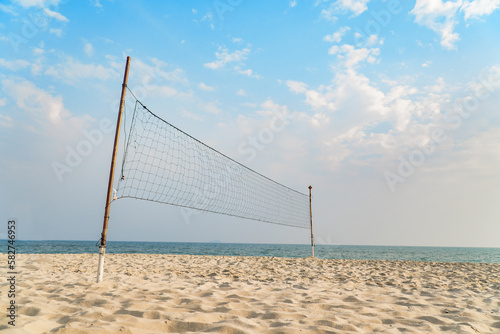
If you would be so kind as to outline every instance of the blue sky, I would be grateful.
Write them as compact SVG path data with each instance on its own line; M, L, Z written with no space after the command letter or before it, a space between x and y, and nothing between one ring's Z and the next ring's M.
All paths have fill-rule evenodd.
M303 192L313 184L315 233L318 243L349 244L499 247L500 131L499 103L500 99L500 0L427 0L409 1L387 0L247 1L243 0L138 2L124 1L14 0L0 3L0 149L2 154L0 208L4 220L17 218L22 239L98 239L101 228L114 127L126 55L132 57L129 86L149 109L190 134L269 177ZM109 240L198 241L308 243L307 231L227 217L183 211L176 207L125 199L112 203ZM250 138L259 139L278 114L290 120L283 130L275 131L272 140L255 146ZM126 111L131 112L133 100L129 93Z

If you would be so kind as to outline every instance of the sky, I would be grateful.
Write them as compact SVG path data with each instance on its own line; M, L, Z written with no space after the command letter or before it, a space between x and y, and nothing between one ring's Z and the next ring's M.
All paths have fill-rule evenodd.
M114 133L126 56L132 57L128 86L151 111L193 136L264 175L306 194L312 184L315 240L317 244L500 247L500 68L500 0L434 0L398 1L352 0L278 1L216 0L212 1L4 0L0 1L0 210L5 229L0 235L5 237L8 219L16 219L19 240L99 240L101 232ZM139 200L119 199L111 204L108 240L205 242L310 243L310 233L306 230L193 211ZM123 131L129 123L134 101L128 93ZM277 117L287 117L286 125L278 128L272 126ZM124 152L120 142L119 160Z

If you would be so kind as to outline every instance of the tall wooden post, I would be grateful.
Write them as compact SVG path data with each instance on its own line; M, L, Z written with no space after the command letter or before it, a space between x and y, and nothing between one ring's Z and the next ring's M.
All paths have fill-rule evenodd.
M310 213L310 222L311 238L312 256L313 258L314 256L314 245L313 232L313 228L312 209L312 186L309 186L309 195Z
M106 202L103 226L100 243L99 252L99 257L97 275L97 283L101 282L103 277L104 256L105 254L107 231L109 216L110 206L112 197L113 185L114 172L118 146L123 110L127 85L129 68L130 62L130 57L127 57L125 70L122 88L116 129L111 163L110 172Z

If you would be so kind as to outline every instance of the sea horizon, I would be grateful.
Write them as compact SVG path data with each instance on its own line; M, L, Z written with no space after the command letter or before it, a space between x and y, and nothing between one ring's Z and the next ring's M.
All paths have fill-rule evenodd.
M315 249L315 257L322 259L388 260L403 261L456 262L500 263L500 248L490 247L421 246L350 245L325 244L316 244ZM245 256L286 257L299 258L311 256L311 244L249 243L232 243L219 241L201 242L128 241L107 241L106 253L111 254L155 254L233 256ZM16 240L16 252L20 254L67 254L98 253L98 241L80 240Z
M107 243L125 242L138 243L189 243L210 244L214 243L231 244L244 244L267 245L300 245L311 246L310 243L283 243L277 242L273 243L259 242L229 242L217 240L205 241L168 241L126 240L109 240L108 238ZM426 245L407 245L375 244L349 244L319 243L315 243L314 246L350 246L373 247L404 247L437 248L477 248L500 249L500 247L484 246L448 246ZM16 242L33 242L31 241L42 242L98 242L98 240L78 239L22 239L16 238ZM0 238L0 242L10 240L6 238Z

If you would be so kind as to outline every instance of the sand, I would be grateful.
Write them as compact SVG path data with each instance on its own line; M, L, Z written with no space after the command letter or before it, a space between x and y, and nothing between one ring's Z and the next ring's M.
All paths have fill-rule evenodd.
M15 329L7 325L6 313L8 284L4 278L1 282L0 327L2 333L175 333L200 332L229 333L431 333L500 333L500 264L445 263L393 261L333 260L280 258L134 254L106 255L104 282L94 283L98 254L62 254L40 255L25 254L17 256L18 270L16 289L17 316ZM7 276L6 266L2 265L0 272L3 278Z

